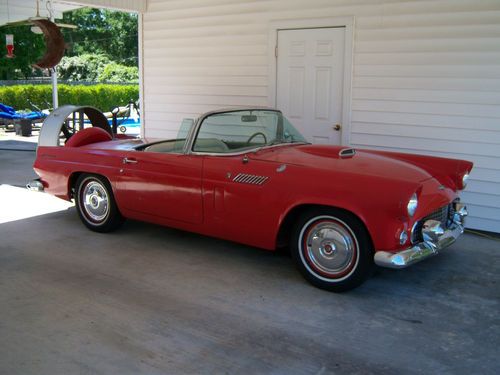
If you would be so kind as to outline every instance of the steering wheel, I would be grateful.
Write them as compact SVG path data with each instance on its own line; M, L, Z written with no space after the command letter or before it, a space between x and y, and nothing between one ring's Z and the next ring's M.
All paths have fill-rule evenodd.
M257 132L253 134L248 138L248 139L246 143L248 145L250 145L250 143L253 139L254 138L260 135L261 136L262 136L264 140L264 144L268 143L267 142L267 139L265 134L261 132Z

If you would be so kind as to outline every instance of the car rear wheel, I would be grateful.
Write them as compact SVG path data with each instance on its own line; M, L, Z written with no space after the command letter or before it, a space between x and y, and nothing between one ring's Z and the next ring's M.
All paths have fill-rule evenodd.
M105 178L95 175L84 174L79 177L76 183L76 192L75 197L77 212L82 222L90 229L97 232L109 232L116 229L123 223L124 219L120 213L116 204L110 184Z
M373 261L373 247L368 233L362 222L353 215L343 210L325 209L312 209L303 214L294 227L292 238L292 256L299 270L306 279L314 285L320 288L336 292L342 292L355 288L364 282L371 272Z

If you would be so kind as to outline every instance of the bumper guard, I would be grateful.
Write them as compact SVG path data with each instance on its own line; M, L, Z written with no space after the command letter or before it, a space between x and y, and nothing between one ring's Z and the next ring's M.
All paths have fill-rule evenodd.
M464 231L464 224L465 218L468 214L465 205L457 203L455 207L456 211L453 218L453 222L448 229L444 229L439 221L433 220L426 220L422 229L423 241L414 245L410 248L395 253L384 251L377 251L373 259L378 266L398 269L407 267L436 254L441 250L451 245Z

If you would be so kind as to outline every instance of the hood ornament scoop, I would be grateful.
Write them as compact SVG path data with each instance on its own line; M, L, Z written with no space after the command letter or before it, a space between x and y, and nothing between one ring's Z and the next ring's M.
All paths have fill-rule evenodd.
M356 154L356 150L352 148L345 148L347 149L342 149L339 153L340 158L351 158Z

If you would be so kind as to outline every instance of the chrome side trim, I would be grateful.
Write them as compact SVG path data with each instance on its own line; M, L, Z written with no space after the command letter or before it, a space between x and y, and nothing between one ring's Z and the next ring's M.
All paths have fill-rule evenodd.
M283 164L281 165L275 170L279 173L284 172L286 170L287 166L286 164Z
M453 244L456 240L464 231L464 223L467 212L466 208L463 204L457 203L453 222L448 229L444 229L439 221L433 220L427 220L422 229L423 241L414 245L410 248L395 253L384 251L377 251L374 257L374 261L378 266L398 269L407 267L436 254L441 250Z
M262 150L287 146L296 146L310 144L305 142L295 142L293 143L283 143L266 146L257 146L254 148L247 149L234 152L220 153L209 152L189 151L188 154L192 155L211 156L228 157L233 156L237 156L250 154L254 154Z

